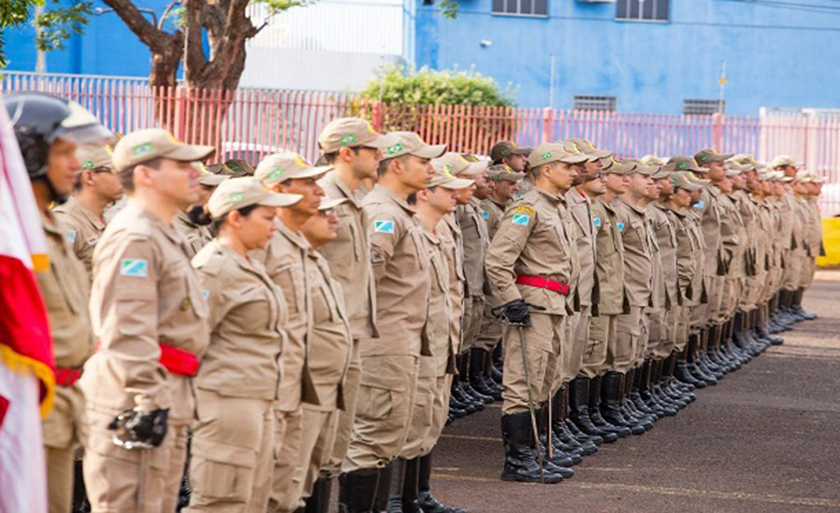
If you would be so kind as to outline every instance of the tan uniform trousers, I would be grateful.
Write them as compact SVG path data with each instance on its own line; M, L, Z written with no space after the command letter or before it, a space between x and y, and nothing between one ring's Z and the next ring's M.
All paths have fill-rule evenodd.
M708 303L706 304L707 312L706 324L716 323L720 323L725 320L724 309L724 290L727 278L724 276L716 276L707 276L707 291Z
M739 301L739 298L742 292L742 278L726 277L724 283L723 298L721 308L722 316L720 317L724 320L728 320L733 316L737 309Z
M90 429L90 434L83 461L84 479L92 512L97 513L135 512L140 513L154 513L175 511L187 455L188 425L170 425L161 446L152 449L137 449L129 451L114 444L112 440L112 432L106 428L115 416L117 412L105 413L88 409L87 413Z
M657 356L665 350L663 346L667 345L668 330L666 324L666 317L667 311L663 308L651 308L647 310L648 322L648 342L646 350L645 357L659 358Z
M791 291L795 290L797 285L799 272L800 262L799 256L800 250L793 250L787 249L783 251L783 258L786 265L782 271L780 286L782 290Z
M344 410L339 410L338 415L333 452L327 466L328 470L333 474L338 474L342 469L342 464L346 456L352 432L357 403L358 394L361 381L361 362L359 354L359 339L354 339L350 357L350 361L345 376L343 391Z
M589 337L591 318L591 306L582 306L580 312L575 312L574 315L567 318L566 342L562 350L563 357L561 360L561 367L558 373L554 388L556 389L568 383L576 377L580 371L583 365L584 352L585 352L589 343Z
M462 319L463 335L462 339L463 341L460 350L462 353L472 348L477 346L478 339L484 314L485 296L464 297L464 313Z
M584 352L581 373L588 378L593 378L604 374L611 369L607 361L610 343L615 345L616 339L617 315L604 315L591 318L589 329L589 342Z
M485 300L484 313L480 323L478 335L474 343L474 346L486 351L492 351L501 340L503 336L503 327L492 313L492 309L498 305L498 301L488 301L485 295Z
M275 450L275 414L273 400L222 396L212 391L198 389L197 394L198 421L193 430L189 474L192 493L188 512L208 511L219 512L265 512L268 504Z
M283 411L275 406L275 442L278 446L274 463L270 496L267 511L272 512L287 511L287 507L291 504L296 504L292 482L302 446L302 407L294 411Z
M74 457L77 447L85 443L87 436L87 424L85 418L85 409L84 396L78 385L71 387L56 386L54 408L42 422L43 435L47 468L48 504L50 513L67 513L72 508L74 464Z
M339 410L326 411L304 404L302 411L302 436L301 449L297 466L294 472L291 492L281 511L293 511L297 508L304 505L302 499L310 498L315 482L321 474L322 469L326 469L328 463L333 453L336 432L339 416Z
M642 361L647 340L647 317L643 307L631 306L629 313L617 316L615 344L610 344L608 355L608 363L611 370L621 373L625 373L638 365L640 356Z
M760 297L766 277L766 273L762 272L754 276L748 276L743 278L742 287L742 292L738 299L738 310L742 312L748 312L754 309L760 301Z
M672 309L674 334L670 350L680 352L684 350L687 344L690 327L690 312L692 307L681 305L675 305Z
M552 314L531 313L531 327L521 328L506 325L504 333L505 367L503 378L504 388L502 414L513 414L529 411L529 389L523 364L522 345L520 341L520 328L524 345L531 396L536 403L545 402L551 397L552 389L559 363L562 357L561 350L565 334L565 316Z
M345 461L341 468L346 472L384 467L400 454L406 439L414 408L419 361L418 357L406 355L386 355L362 357L362 375L353 430Z
M816 271L816 258L803 254L800 259L798 282L798 288L807 288L812 284L814 275Z
M417 383L417 392L414 411L406 442L399 456L405 459L412 459L423 456L431 452L438 440L445 425L449 407L449 398L452 375L448 374L440 377L435 377L432 372L424 374L422 369L425 358L421 358L421 370Z

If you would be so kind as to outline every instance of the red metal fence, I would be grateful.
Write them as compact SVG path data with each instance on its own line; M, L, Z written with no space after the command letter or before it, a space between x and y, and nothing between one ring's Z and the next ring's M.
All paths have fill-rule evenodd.
M624 156L693 154L699 149L712 147L722 152L750 153L765 161L779 154L789 154L840 188L840 117L778 116L700 116L449 105L410 105L372 102L341 93L242 89L235 91L199 90L180 87L152 88L142 79L56 75L39 76L26 73L7 73L0 85L0 91L39 90L74 99L93 112L110 128L121 133L152 126L165 126L181 139L195 144L210 144L217 148L218 159L239 158L255 161L270 153L286 150L297 151L312 161L318 157L317 135L332 118L353 115L367 117L379 131L414 130L430 143L447 143L452 150L486 155L494 142L505 139L530 147L544 141L582 137ZM840 214L840 191L827 186L822 204L829 215Z

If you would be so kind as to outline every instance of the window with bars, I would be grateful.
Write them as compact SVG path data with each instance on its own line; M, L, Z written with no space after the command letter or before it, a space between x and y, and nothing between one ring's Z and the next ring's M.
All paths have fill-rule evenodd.
M575 110L598 111L616 111L617 98L613 96L602 96L574 95L573 108Z
M665 22L669 20L669 0L617 0L616 5L616 19L626 21L652 21Z
M492 13L499 15L524 16L530 16L545 17L548 15L547 10L548 0L493 0L492 7Z
M683 114L690 115L711 115L717 113L725 113L725 101L700 99L683 99Z

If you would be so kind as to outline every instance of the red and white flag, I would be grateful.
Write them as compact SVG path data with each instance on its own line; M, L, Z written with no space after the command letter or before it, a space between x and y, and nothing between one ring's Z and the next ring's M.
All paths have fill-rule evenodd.
M55 390L53 354L46 311L33 273L48 269L47 247L39 213L24 164L5 108L0 103L0 513L32 512L37 513L47 512L47 491L41 420L51 409Z

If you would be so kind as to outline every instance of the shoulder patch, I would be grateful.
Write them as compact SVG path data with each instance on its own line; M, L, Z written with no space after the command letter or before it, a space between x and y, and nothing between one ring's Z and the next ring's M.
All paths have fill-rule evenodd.
M393 234L395 232L395 228L394 221L390 220L374 220L374 231L377 233Z
M520 205L513 208L513 212L515 213L519 213L524 214L529 217L534 216L535 212L534 209L526 205Z
M602 225L600 217L594 217L593 220L593 226L596 228L598 228Z
M75 243L76 237L76 231L74 230L68 230L67 232L67 236L70 243Z
M524 214L514 214L512 220L514 225L527 226L530 221L531 216Z
M623 232L624 228L624 223L622 222L618 222L616 225L619 232Z
M485 210L482 211L482 216L484 219L488 219L489 217L489 212Z
M122 259L120 262L120 267L119 274L122 276L142 278L146 278L148 275L148 262L144 259Z
M201 296L203 300L207 301L210 295L210 291L206 289L203 289L201 292Z

